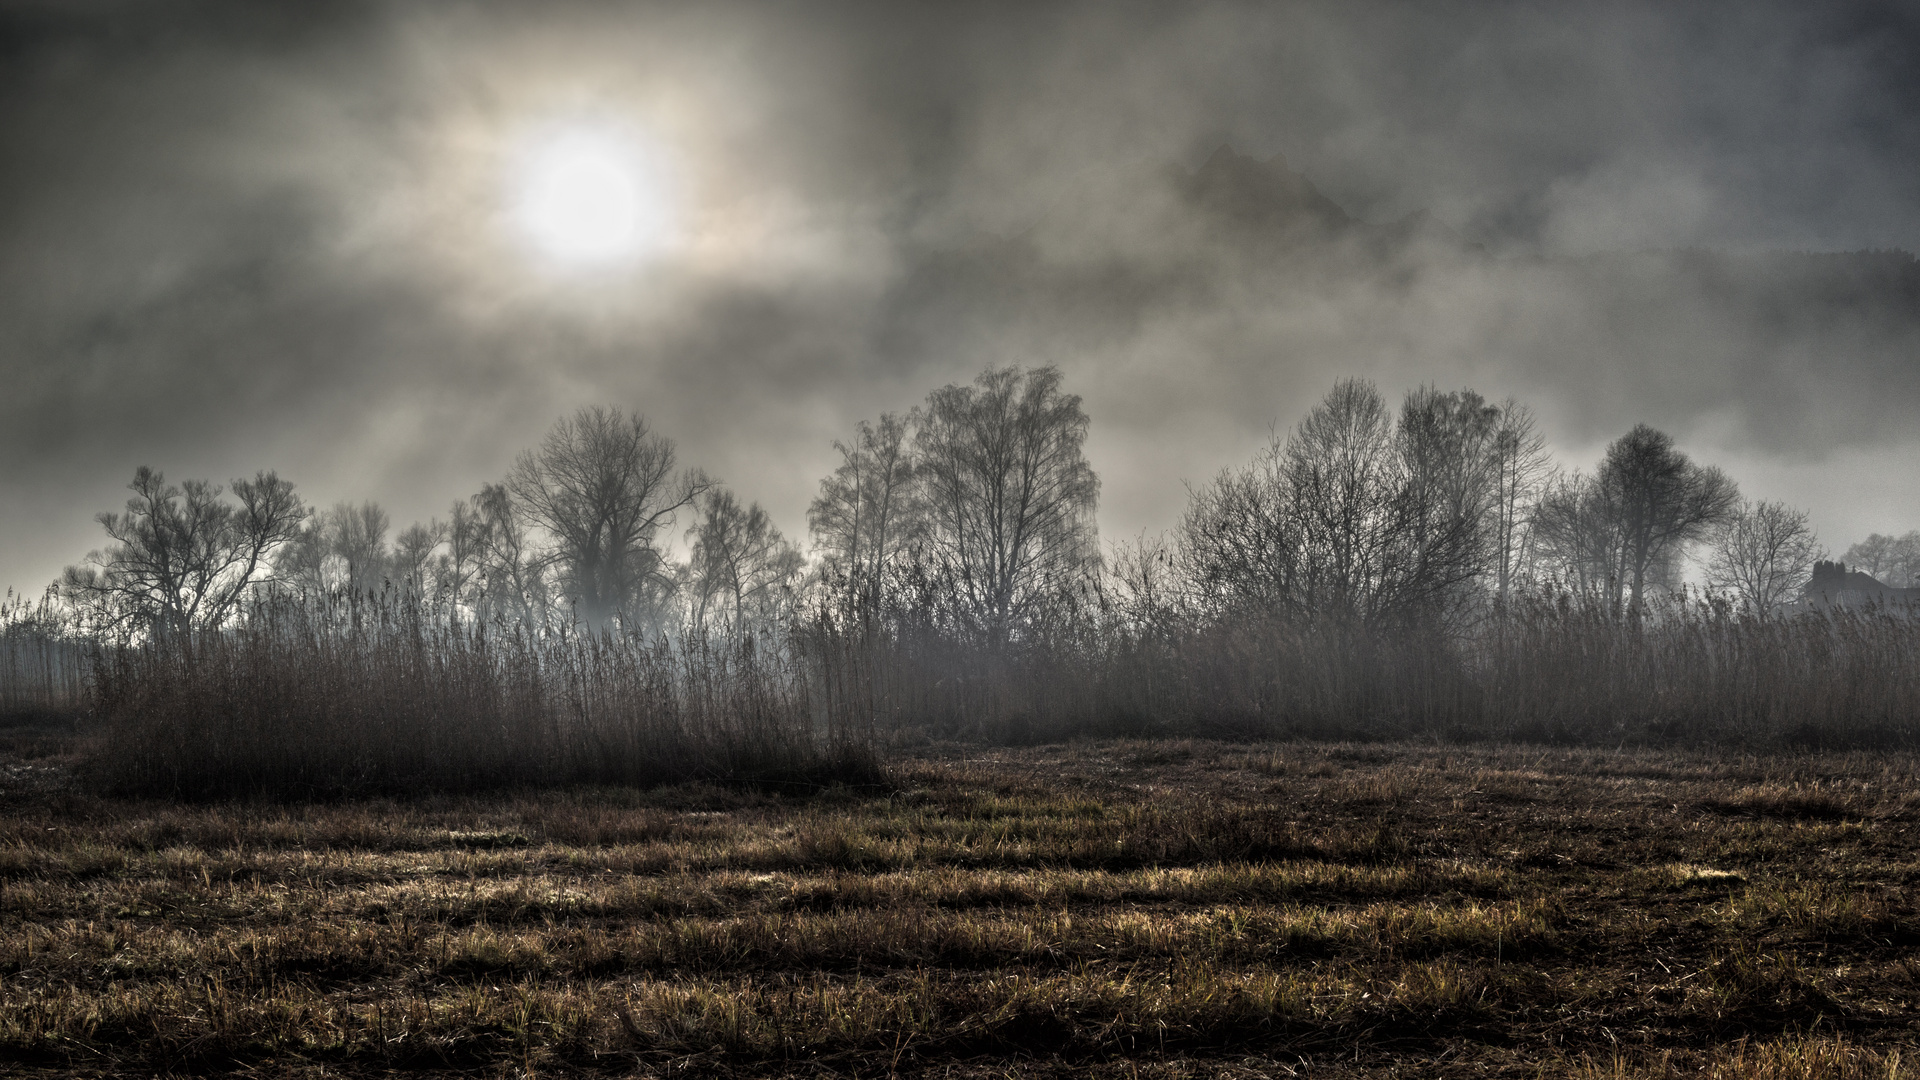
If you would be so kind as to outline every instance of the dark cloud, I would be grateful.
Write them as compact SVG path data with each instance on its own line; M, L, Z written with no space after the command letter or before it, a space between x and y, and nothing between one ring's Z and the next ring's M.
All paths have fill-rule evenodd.
M1391 393L1428 381L1532 401L1570 464L1641 419L1660 424L1764 494L1812 505L1832 544L1920 522L1920 280L1909 257L1792 257L1767 252L1920 247L1920 17L1897 5L1199 4L408 5L109 2L0 5L0 506L0 582L34 586L97 541L90 520L139 464L220 479L275 467L319 501L373 496L404 520L433 513L502 471L563 410L601 402L632 408L792 529L847 427L992 363L1059 363L1090 405L1109 536L1170 524L1191 481L1244 457L1345 373L1370 376ZM515 138L550 117L631 120L669 148L682 186L686 244L653 265L600 276L542 274L501 221ZM1252 157L1221 159L1252 187L1229 197L1193 177L1223 143ZM1295 229L1310 190L1333 200Z

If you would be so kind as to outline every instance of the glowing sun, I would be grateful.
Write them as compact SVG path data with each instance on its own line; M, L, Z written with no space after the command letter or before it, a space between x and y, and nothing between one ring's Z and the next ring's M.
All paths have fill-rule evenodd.
M540 252L557 263L574 266L600 265L633 261L657 250L665 240L669 214L668 200L659 166L636 142L605 132L581 129L556 133L530 147L523 162L514 204L514 218L525 235Z

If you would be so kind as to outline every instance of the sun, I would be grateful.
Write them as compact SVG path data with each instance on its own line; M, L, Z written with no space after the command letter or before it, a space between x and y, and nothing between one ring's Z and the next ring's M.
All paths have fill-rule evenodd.
M583 127L560 130L533 143L524 154L514 195L513 217L527 241L551 262L570 268L628 264L657 252L665 242L669 223L669 201L657 155L649 154L638 140L612 132Z

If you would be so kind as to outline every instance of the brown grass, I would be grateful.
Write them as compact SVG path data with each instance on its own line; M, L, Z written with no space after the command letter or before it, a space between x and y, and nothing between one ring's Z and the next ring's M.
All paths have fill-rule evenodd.
M1657 1055L1629 1056L1623 1053L1601 1063L1585 1062L1583 1068L1571 1074L1585 1080L1678 1080L1698 1077L1707 1080L1901 1080L1920 1075L1911 1053L1896 1049L1883 1052L1858 1045L1844 1037L1803 1037L1760 1043L1743 1040L1708 1053L1661 1052Z
M50 787L0 786L0 1052L29 1075L235 1072L369 1075L395 1069L489 1073L752 1075L1163 1075L1905 1077L1914 1069L1902 1053L1920 1019L1915 788L1920 759L1887 755L1754 757L1609 751L1216 744L1190 741L1077 744L1016 751L941 750L900 766L891 792L829 791L805 797L707 785L393 800L195 805L101 798ZM1839 815L1774 812L1809 790L1841 799Z

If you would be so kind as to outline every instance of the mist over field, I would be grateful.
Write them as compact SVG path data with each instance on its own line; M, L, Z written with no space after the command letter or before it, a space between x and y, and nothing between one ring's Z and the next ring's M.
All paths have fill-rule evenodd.
M1920 524L1920 236L1920 21L1896 5L1197 4L453 5L25 2L0 6L0 537L0 583L34 592L101 539L91 515L118 506L136 465L222 481L272 467L315 505L374 498L400 523L435 515L504 472L560 416L592 404L634 411L795 537L851 426L996 365L1058 366L1089 415L1103 541L1170 528L1196 486L1288 429L1342 376L1372 378L1390 398L1427 383L1530 404L1562 465L1590 468L1606 443L1643 421L1737 478L1746 494L1803 506L1831 549ZM618 128L647 148L666 223L647 258L585 270L542 261L510 216L516 169L547 130L577 122Z
M1227 1076L1788 1080L1920 1080L1920 889L1920 6L1889 3L1468 0L586 2L582 0L0 0L0 1055L8 1076L854 1076L1132 1080Z

